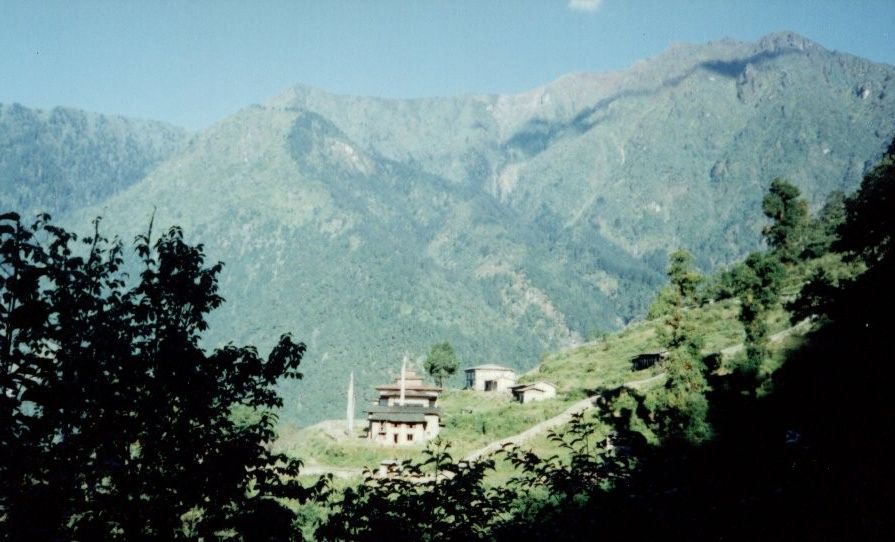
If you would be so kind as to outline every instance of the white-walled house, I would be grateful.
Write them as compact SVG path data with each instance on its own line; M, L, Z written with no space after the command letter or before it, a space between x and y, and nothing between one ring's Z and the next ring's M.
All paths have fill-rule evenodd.
M516 374L512 369L493 364L487 364L465 369L466 384L465 388L470 390L481 391L509 392L510 388L516 383Z

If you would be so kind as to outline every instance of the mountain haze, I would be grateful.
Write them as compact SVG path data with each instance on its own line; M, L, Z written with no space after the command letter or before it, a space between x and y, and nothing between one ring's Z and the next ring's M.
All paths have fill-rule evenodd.
M82 229L92 215L103 214L107 230L128 239L146 228L155 207L156 228L179 223L192 240L205 243L209 257L226 262L220 285L227 302L212 318L210 346L229 339L268 347L281 332L292 331L309 345L304 382L291 395L283 418L306 422L340 414L348 369L355 369L361 391L390 378L404 353L420 357L435 341L450 340L465 363L496 362L522 369L532 366L543 352L579 343L594 332L618 327L640 316L662 280L667 251L688 247L705 269L729 262L758 245L761 195L776 175L792 180L815 206L832 190L853 188L894 135L893 68L827 50L800 36L782 32L753 43L724 41L701 45L680 45L618 73L570 75L538 89L515 96L480 95L412 100L392 100L334 95L298 86L265 105L250 107L195 136L141 179L68 215L68 220Z
M26 217L41 211L55 215L99 202L110 195L141 180L157 165L181 149L188 138L184 130L159 122L134 120L121 117L88 113L68 108L57 107L49 111L30 109L18 104L0 105L0 206L6 209L16 209Z

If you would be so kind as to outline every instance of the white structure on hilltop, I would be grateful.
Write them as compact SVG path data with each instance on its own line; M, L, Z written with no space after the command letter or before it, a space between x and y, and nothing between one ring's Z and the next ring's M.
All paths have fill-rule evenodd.
M464 370L466 379L466 389L477 391L509 392L510 388L516 383L516 374L512 369L493 364L487 364L468 368Z
M513 386L511 390L514 399L522 403L546 400L556 396L556 387L548 382L538 382Z

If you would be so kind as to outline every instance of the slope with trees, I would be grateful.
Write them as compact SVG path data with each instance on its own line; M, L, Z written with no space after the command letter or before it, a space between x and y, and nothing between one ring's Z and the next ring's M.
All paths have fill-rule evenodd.
M165 123L138 120L59 107L46 111L27 108L18 104L0 105L0 208L17 210L30 220L36 212L46 212L57 215L101 202L110 196L140 181L161 163L170 158L186 146L188 137L187 131Z
M854 195L845 198L841 222L832 229L828 212L807 222L806 228L836 233L830 251L821 255L795 250L782 257L778 246L750 256L756 277L783 274L786 282L800 284L800 293L787 304L794 320L814 317L814 330L801 340L790 341L783 349L752 348L714 368L711 356L704 365L683 322L703 309L682 310L677 306L661 320L670 329L663 342L673 349L664 369L671 374L664 385L647 391L604 389L595 416L578 415L566 429L550 436L561 452L551 457L513 447L477 463L452 462L440 447L431 451L428 459L406 465L419 481L367 479L360 488L347 490L316 533L327 540L369 539L418 524L415 539L523 539L561 536L566 539L591 539L594 533L648 541L668 534L687 539L784 540L886 539L891 532L893 467L889 455L893 442L895 411L889 399L893 370L890 363L893 285L893 191L895 187L895 148L891 148ZM496 485L487 484L488 476L502 461L511 464L515 474ZM753 296L765 289L748 280L739 282L741 297ZM756 303L779 306L778 292ZM672 282L686 266L672 265ZM688 363L699 375L680 373ZM476 510L494 511L481 518ZM777 292L776 282L765 286ZM677 253L678 264L687 258Z

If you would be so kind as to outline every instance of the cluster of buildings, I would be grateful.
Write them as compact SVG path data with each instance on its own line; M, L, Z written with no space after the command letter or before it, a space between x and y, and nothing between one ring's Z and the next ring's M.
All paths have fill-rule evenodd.
M414 370L404 367L394 383L377 386L378 400L367 409L368 439L374 442L387 445L409 445L424 442L437 436L441 425L441 410L437 404L442 388L428 385ZM465 369L466 389L486 393L510 393L516 401L525 403L553 398L556 394L556 387L546 382L516 384L516 375L513 370L499 365L488 364Z
M438 402L442 388L426 384L414 370L405 368L407 363L394 383L377 386L378 400L367 409L367 438L374 442L387 445L410 445L427 441L438 435L441 425L442 414ZM485 393L509 394L517 401L524 404L556 397L556 386L544 381L516 384L516 374L512 369L494 364L486 364L465 369L465 389ZM667 359L667 351L641 353L630 360L633 370L644 370ZM349 398L349 421L353 418L353 401Z

